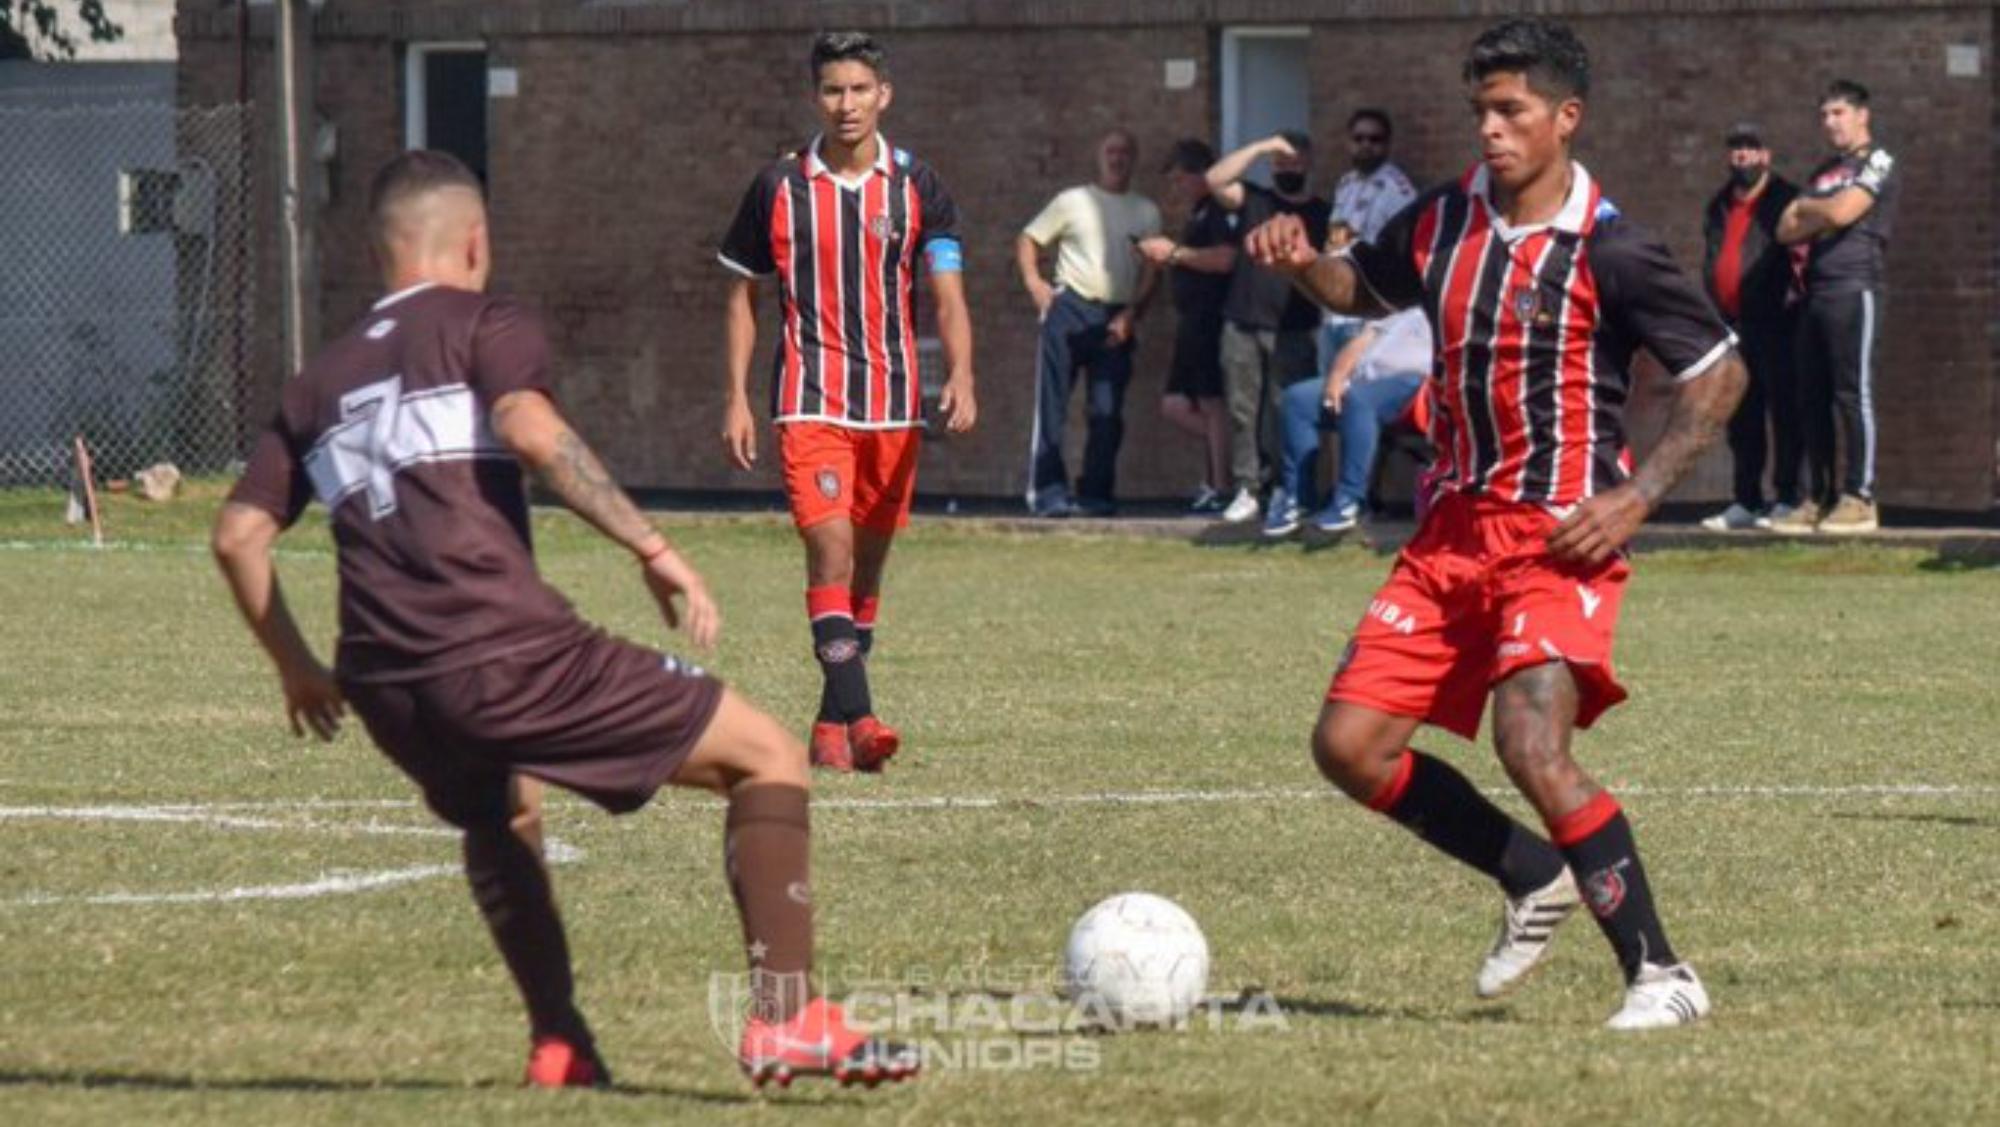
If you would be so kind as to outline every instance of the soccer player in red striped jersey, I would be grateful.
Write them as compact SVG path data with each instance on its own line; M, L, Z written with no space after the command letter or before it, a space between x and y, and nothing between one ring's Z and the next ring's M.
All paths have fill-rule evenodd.
M1555 926L1587 902L1620 962L1628 987L1611 1029L1650 1029L1686 1024L1709 1012L1705 988L1668 943L1629 825L1617 802L1571 759L1571 734L1625 697L1609 661L1626 576L1625 543L1727 423L1747 379L1731 334L1655 239L1620 214L1569 150L1585 111L1590 59L1567 26L1539 18L1496 24L1473 43L1464 71L1484 159L1462 177L1423 194L1369 242L1323 257L1294 218L1279 217L1249 235L1245 251L1333 310L1369 314L1421 305L1435 329L1431 438L1440 456L1428 513L1361 621L1334 677L1312 741L1318 767L1343 791L1496 881L1505 897L1500 935L1475 980L1480 996L1494 997L1519 981L1544 954ZM1474 739L1489 694L1499 759L1549 831L1546 839L1502 812L1450 765L1408 747L1425 721ZM1667 433L1636 468L1626 450L1623 421L1634 351L1644 347L1674 376L1674 399Z
M788 500L807 553L807 606L824 689L810 744L814 764L832 769L878 771L900 745L900 733L876 719L866 672L887 558L894 535L907 522L924 419L916 339L915 280L920 257L929 279L948 374L938 405L948 432L965 433L976 421L970 320L963 291L956 209L935 171L882 137L877 123L893 97L882 47L865 32L836 32L819 35L810 53L814 101L825 128L809 146L764 168L746 193L718 256L737 275L729 290L727 324L728 405L722 434L731 458L745 470L757 460L756 428L748 398L759 283L775 277L781 295L782 327L774 367L773 406Z

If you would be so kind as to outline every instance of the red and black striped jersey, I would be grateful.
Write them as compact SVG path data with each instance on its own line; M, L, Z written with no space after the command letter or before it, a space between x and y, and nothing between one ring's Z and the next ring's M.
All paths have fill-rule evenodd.
M818 139L803 154L782 159L765 168L747 190L718 255L724 265L750 278L777 277L781 294L782 332L774 363L773 416L777 422L819 421L861 429L923 426L915 322L915 257L923 250L930 271L941 273L960 269L956 208L933 169L877 135L878 160L868 172L853 181L838 176L820 160Z
M1662 243L1618 212L1580 163L1574 165L1573 189L1560 212L1550 223L1512 228L1491 207L1485 166L1423 194L1387 224L1377 241L1355 245L1350 256L1366 286L1391 310L1422 304L1434 331L1430 438L1438 453L1437 488L1561 508L1625 482L1633 468L1623 425L1632 356L1643 345L1680 381L1703 375L1727 354L1735 340L1696 285L1677 268Z

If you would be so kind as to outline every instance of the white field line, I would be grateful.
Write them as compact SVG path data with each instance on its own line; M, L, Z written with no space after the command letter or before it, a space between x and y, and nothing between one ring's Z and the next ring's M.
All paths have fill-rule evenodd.
M130 905L211 903L262 900L297 900L372 891L460 873L459 865L428 864L365 872L333 871L306 882L155 893L118 891L93 894L30 893L0 900L0 907L46 906L59 904ZM376 836L457 837L457 831L441 826L390 825L375 821L357 822L292 821L223 814L198 806L161 807L108 805L67 807L0 807L0 821L46 819L88 822L120 821L193 824L218 829L300 831ZM550 864L567 864L583 859L582 850L550 837L544 848ZM259 808L277 810L305 810L300 803L271 803Z
M83 540L0 540L0 551L35 553L108 553L183 555L208 555L211 549L204 543L107 540L99 546ZM285 547L274 549L274 555L283 558L321 558L332 556L332 548Z
M299 799L146 805L0 806L0 821L41 819L89 822L124 821L199 825L219 829L456 838L457 831L441 826L392 825L379 822L305 821L249 816L240 812L290 812L417 809L414 799ZM1330 787L1103 792L1044 796L916 796L904 798L828 798L815 801L816 809L835 811L942 811L1106 806L1126 807L1333 799L1338 795ZM333 872L308 882L162 893L30 894L0 900L0 907L70 904L134 905L304 899L364 892L458 873L456 865L421 865L362 873ZM1914 783L1829 785L1790 784L1674 787L1618 787L1619 795L1655 798L1741 798L1763 800L1875 797L1951 798L2000 796L2000 785ZM583 851L552 838L546 844L551 864L571 863L583 859ZM696 803L700 808L720 808L721 802ZM1486 793L1505 797L1512 792L1495 788Z
M824 810L938 810L1051 807L1184 805L1268 801L1304 801L1343 798L1332 786L1311 788L1184 790L1091 793L1037 797L947 796L873 799L861 798L815 799L812 806ZM1841 786L1788 785L1689 787L1647 787L1638 785L1612 788L1617 795L1677 798L1768 798L2000 796L2000 786L1899 784ZM1493 798L1519 797L1511 788L1486 788L1484 793Z
M816 797L811 805L817 810L973 810L1050 807L1188 805L1241 802L1330 800L1342 797L1331 786L1296 788L1195 789L1115 791L1051 795L956 795L871 798L853 797ZM1615 795L1670 799L1799 799L1873 797L2000 797L2000 784L1909 783L1824 785L1795 784L1691 786L1613 786ZM414 809L420 805L412 799L310 799L258 800L93 808L198 816L235 811L389 810ZM1512 788L1486 788L1484 793L1495 798L1517 797ZM582 808L582 801L552 798L550 806ZM722 808L723 802L709 800L686 804L701 808ZM0 807L0 820L16 810L38 809Z
M0 906L11 907L47 906L60 904L131 905L211 903L257 900L296 900L371 891L458 873L458 865L420 865L406 868L356 874L331 874L303 883L236 887L224 889L161 893L116 892L91 895L68 895L36 893L1 901Z

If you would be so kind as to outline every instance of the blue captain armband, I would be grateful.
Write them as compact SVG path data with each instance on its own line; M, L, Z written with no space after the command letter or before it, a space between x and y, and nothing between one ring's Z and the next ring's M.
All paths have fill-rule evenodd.
M924 248L927 266L931 273L936 274L961 272L963 267L962 245L957 239L940 237L929 241Z

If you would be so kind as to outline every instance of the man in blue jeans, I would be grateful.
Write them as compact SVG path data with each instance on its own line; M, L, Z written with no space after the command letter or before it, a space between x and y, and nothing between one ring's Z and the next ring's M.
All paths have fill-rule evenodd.
M1305 380L1286 388L1281 400L1282 450L1280 481L1262 531L1267 538L1281 539L1297 531L1317 498L1316 471L1321 430L1337 429L1340 436L1340 470L1333 496L1313 520L1319 531L1330 534L1345 532L1357 524L1366 497L1381 432L1404 414L1430 372L1433 358L1432 332L1420 306L1366 324L1337 354L1323 383Z
M1131 374L1136 325L1158 281L1159 269L1135 250L1137 243L1161 232L1161 216L1155 203L1130 189L1138 148L1131 131L1120 128L1107 133L1098 144L1096 181L1060 192L1025 226L1016 240L1016 266L1040 320L1037 369L1037 407L1032 434L1026 502L1031 513L1040 517L1109 516L1113 513L1116 459L1124 431L1122 405ZM1085 373L1087 440L1074 496L1062 456L1062 439L1070 398L1079 373ZM1044 250L1055 251L1054 281L1043 277L1041 259Z

